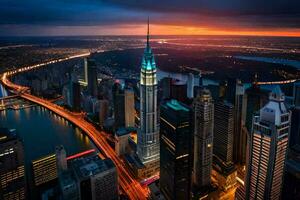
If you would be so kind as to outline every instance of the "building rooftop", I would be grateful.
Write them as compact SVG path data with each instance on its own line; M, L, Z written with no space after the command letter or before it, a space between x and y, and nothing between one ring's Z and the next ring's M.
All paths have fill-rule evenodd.
M81 157L72 161L71 164L72 167L77 176L81 179L83 179L101 173L110 169L115 168L115 166L111 159L107 159L101 160L98 155L94 155L96 154L89 156L85 157Z
M10 140L13 140L17 138L16 130L15 129L1 128L0 129L0 144L6 142Z
M127 162L129 165L134 166L139 169L144 168L144 166L140 159L139 158L137 154L125 154L125 158Z
M167 106L172 109L176 111L184 111L188 112L189 110L188 108L178 101L174 99L171 100L166 103L166 107Z
M284 114L288 113L288 111L285 105L284 100L284 95L281 90L279 86L275 86L270 94L269 101L260 111L260 118L262 122L275 124L276 125L280 125L282 122L281 116Z
M120 128L116 131L116 136L118 136L118 137L130 134L131 131L128 129L124 127Z

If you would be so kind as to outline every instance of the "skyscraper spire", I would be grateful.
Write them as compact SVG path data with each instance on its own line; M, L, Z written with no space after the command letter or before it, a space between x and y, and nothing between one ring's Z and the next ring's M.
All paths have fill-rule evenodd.
M149 42L150 37L149 30L149 17L148 15L147 28L147 48L149 48L150 47Z

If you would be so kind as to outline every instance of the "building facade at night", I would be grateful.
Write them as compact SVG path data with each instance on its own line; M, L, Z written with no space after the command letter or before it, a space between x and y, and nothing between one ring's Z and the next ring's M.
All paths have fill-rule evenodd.
M212 98L209 90L203 89L200 93L195 99L193 104L194 110L194 152L193 175L193 184L198 187L210 185L211 179L212 164L213 152L213 137L214 115L214 106Z
M227 102L228 101L221 101L214 104L214 133L213 140L214 144L213 147L213 151L214 155L226 163L231 163L233 160L233 144L234 122L234 108L232 104Z
M157 96L157 88L156 65L153 53L149 43L149 21L148 24L148 28L147 43L142 60L140 76L140 129L138 133L137 146L137 152L138 156L147 169L145 173L145 177L151 176L159 170L159 128L158 119Z
M89 94L95 97L97 96L97 82L98 84L97 77L97 68L96 64L94 60L88 59L87 64L88 71L87 69L88 88Z
M98 155L92 155L90 156L82 157L74 159L71 163L71 169L75 176L75 180L77 184L78 189L78 193L81 199L101 200L105 199L110 200L116 200L119 198L118 189L118 181L117 170L112 160L108 159L101 160Z
M135 102L134 95L134 91L131 89L125 89L124 96L125 94L125 126L128 127L134 127L135 123L135 113L134 100Z
M22 141L17 137L16 133L7 129L1 127L0 132L0 176L1 180L0 185L0 199L20 199L18 200L26 199L26 184L24 162L24 153Z
M193 123L192 118L192 112L190 108L176 100L172 99L162 104L160 114L161 123L160 132L160 190L166 199L190 199L191 185L192 158Z
M280 199L283 182L283 178L286 158L288 141L290 129L290 111L288 111L284 103L284 95L277 85L272 91L269 98L269 102L260 110L259 115L253 117L253 131L250 136L249 153L249 159L247 168L247 172L245 184L245 191L246 199Z

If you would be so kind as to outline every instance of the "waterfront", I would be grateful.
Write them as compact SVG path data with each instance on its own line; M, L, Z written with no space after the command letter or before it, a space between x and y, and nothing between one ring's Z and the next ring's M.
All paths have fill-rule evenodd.
M64 119L59 117L45 109L38 106L34 106L32 107L23 109L15 110L7 110L0 112L0 127L6 127L12 129L17 129L17 132L21 139L23 140L25 152L26 166L29 166L30 162L33 160L49 154L54 153L56 145L63 145L67 151L67 155L71 155L90 148L92 147L88 137L84 135L76 128L71 124Z

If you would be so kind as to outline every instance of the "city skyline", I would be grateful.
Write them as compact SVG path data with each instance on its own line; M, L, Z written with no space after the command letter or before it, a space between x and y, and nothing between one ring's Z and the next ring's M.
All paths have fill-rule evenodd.
M135 1L105 0L73 1L45 0L41 2L34 0L18 3L5 0L0 7L0 31L0 165L0 199L44 199L79 200L124 200L157 200L226 199L230 200L275 199L288 199L295 200L300 198L300 129L299 124L300 86L300 39L299 12L296 6L300 6L299 2L292 0L288 3L283 0L268 1L251 0L230 0L226 3L220 0L192 0L185 2L178 0L169 0L155 4L150 0ZM41 36L61 34L67 37L24 37L34 33ZM88 34L108 34L104 37L69 36ZM114 33L134 36L123 36L113 37ZM171 31L173 36L163 36ZM207 34L211 36L189 36ZM13 37L1 37L6 34Z

